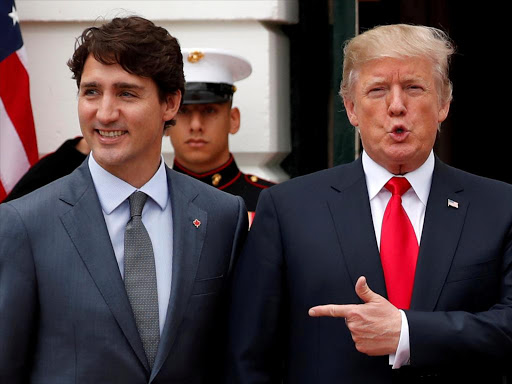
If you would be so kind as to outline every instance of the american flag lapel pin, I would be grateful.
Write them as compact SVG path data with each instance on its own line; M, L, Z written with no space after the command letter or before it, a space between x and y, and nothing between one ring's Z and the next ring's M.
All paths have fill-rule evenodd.
M193 225L197 228L199 228L200 224L201 226L201 221L200 221L197 219L196 218L193 222Z
M448 207L451 207L457 209L459 208L459 206L458 202L454 201L455 200L448 199Z

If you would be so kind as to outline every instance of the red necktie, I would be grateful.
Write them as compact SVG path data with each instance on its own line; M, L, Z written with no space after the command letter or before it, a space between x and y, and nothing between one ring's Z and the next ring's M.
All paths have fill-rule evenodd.
M402 201L401 197L411 186L405 177L392 177L385 186L392 194L385 211L382 226L380 251L385 280L389 301L398 308L403 309L409 309L414 282L415 271L419 248L416 236L412 225L407 214L402 206Z

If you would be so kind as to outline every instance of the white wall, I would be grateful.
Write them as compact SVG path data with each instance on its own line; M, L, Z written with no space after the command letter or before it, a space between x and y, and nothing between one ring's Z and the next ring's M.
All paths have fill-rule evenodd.
M194 0L140 1L105 1L79 0L72 1L16 0L25 45L28 53L32 103L40 153L45 154L53 151L66 139L80 134L76 110L76 85L66 64L73 52L75 39L87 26L100 23L98 17L111 18L120 15L137 14L150 19L169 30L172 35L178 38L182 47L207 47L228 49L248 59L254 68L250 77L237 83L234 104L240 108L242 116L241 130L230 139L230 148L242 169L276 181L282 181L287 176L275 165L290 151L289 68L289 55L288 40L279 30L278 24L297 22L297 0L250 0L198 1ZM168 139L164 139L163 151L168 165L172 160L172 148Z

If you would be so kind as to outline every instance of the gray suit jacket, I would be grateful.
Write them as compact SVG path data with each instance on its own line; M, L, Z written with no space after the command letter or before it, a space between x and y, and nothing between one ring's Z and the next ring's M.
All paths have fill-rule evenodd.
M247 231L247 213L242 199L228 194L166 168L173 211L173 241L174 247L171 294L166 319L154 367L150 372L88 167L85 161L75 172L27 196L0 206L0 383L124 383L209 383L219 381L224 349L226 295L232 268ZM201 224L197 229L192 222L200 219Z

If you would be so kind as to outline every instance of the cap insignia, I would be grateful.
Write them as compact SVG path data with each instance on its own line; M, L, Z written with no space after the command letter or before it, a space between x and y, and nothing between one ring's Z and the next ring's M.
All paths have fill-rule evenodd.
M190 52L188 56L188 61L191 63L196 63L200 61L200 60L204 58L204 53L203 53L199 51L192 51L194 52Z

